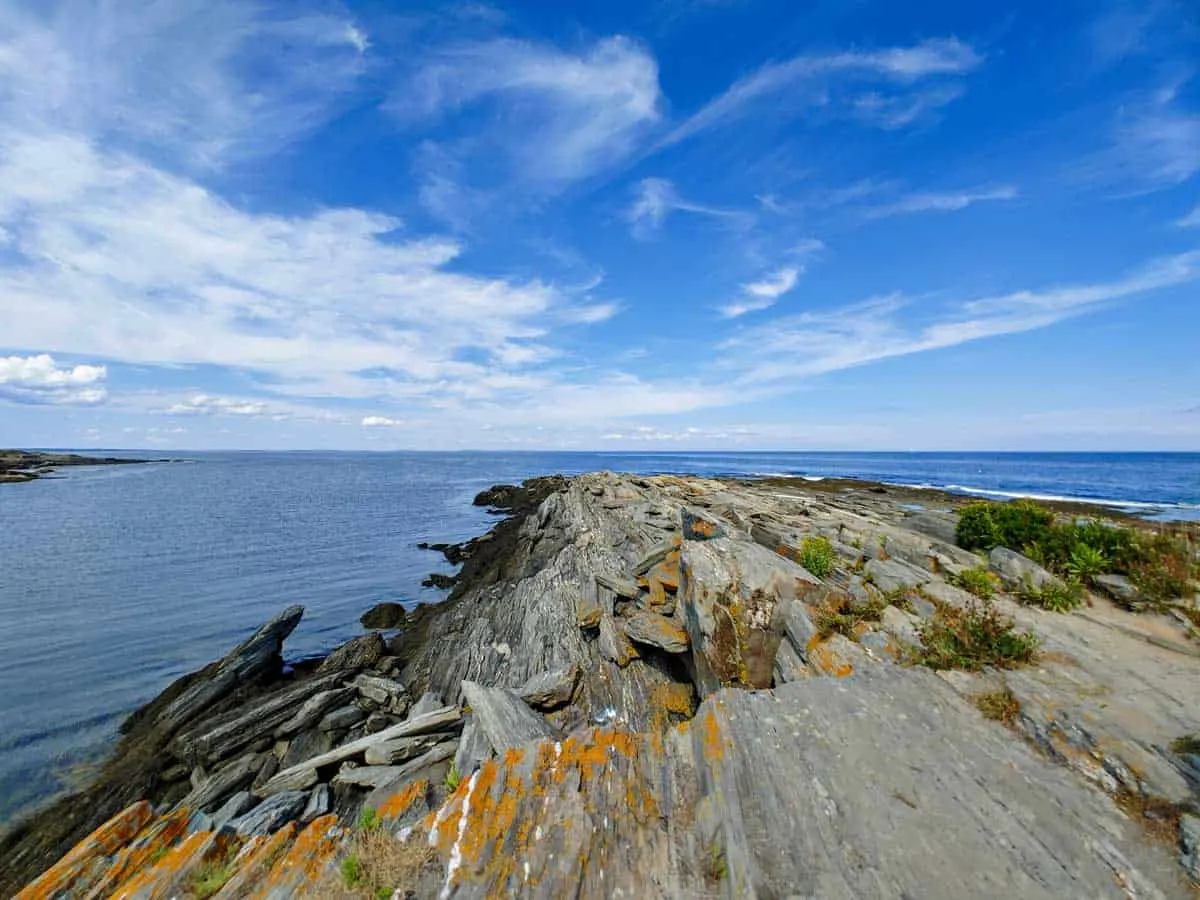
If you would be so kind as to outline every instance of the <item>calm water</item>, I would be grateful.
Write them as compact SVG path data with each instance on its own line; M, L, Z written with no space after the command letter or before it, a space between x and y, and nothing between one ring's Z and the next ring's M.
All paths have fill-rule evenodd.
M489 515L470 505L474 494L490 484L554 472L575 473L599 469L644 472L845 476L1009 494L1090 498L1147 504L1147 514L1200 519L1200 454L562 454L430 454L198 454L171 464L66 470L57 478L0 487L0 822L61 788L63 775L73 764L93 759L110 745L121 718L176 677L211 661L287 604L303 603L307 614L287 646L292 657L324 651L357 632L357 617L380 600L437 600L441 593L419 587L429 571L451 571L438 554L415 549L417 541L459 541L485 530Z

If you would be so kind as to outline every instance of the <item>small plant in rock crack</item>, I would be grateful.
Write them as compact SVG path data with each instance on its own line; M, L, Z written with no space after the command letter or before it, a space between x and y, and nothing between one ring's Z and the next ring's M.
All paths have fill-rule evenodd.
M382 826L382 819L377 810L371 807L364 807L361 811L358 822L358 828L365 830L375 830Z
M1020 712L1020 703L1007 687L1000 690L984 693L971 698L971 702L981 711L986 718L1009 725L1015 721Z
M1108 567L1108 561L1103 551L1079 542L1073 549L1065 567L1069 575L1080 582L1087 583L1096 576L1105 572Z
M799 561L802 566L818 578L825 578L834 568L835 554L832 544L826 537L818 535L806 537L802 540L799 556Z
M461 782L461 776L456 763L452 761L445 777L444 783L447 789L453 792L456 790Z
M1018 592L1018 598L1023 604L1036 606L1051 612L1066 613L1082 604L1085 594L1085 590L1082 584L1076 580L1070 579L1065 582L1048 581L1038 587L1027 580Z
M947 580L952 584L983 600L989 600L993 598L996 590L995 576L984 566L975 566L964 570L955 576L950 576Z
M710 845L706 862L705 873L709 881L718 882L725 880L728 876L728 865L725 853L719 844L715 842Z

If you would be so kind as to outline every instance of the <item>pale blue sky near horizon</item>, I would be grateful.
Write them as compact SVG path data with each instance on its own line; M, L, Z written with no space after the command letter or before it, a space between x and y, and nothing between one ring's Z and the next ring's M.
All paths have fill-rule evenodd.
M294 449L1200 450L1200 8L1188 2L912 3L775 0L649 0L645 2L132 2L0 0L0 446Z

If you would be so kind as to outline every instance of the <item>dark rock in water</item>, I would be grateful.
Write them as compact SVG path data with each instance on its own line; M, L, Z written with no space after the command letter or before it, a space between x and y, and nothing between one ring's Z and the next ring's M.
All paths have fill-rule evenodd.
M407 613L403 605L396 602L383 602L370 609L360 617L360 622L365 628L380 629L391 629L403 627L406 621Z
M515 508L520 500L521 488L514 485L495 485L476 495L472 503L477 506L485 506L500 510L509 510Z
M448 590L454 587L457 580L456 576L439 573L430 573L422 582L422 586L427 587L432 587L444 590Z
M468 544L434 543L422 542L417 545L418 549L429 550L439 552L452 564L458 565L466 559L469 554L468 549Z
M305 791L286 791L274 795L248 812L228 822L228 827L244 837L251 837L273 833L287 823L298 818L309 802L309 793Z
M375 632L358 636L343 644L330 653L317 669L317 674L364 669L373 666L385 655L386 647L381 635ZM369 616L370 612L362 618Z

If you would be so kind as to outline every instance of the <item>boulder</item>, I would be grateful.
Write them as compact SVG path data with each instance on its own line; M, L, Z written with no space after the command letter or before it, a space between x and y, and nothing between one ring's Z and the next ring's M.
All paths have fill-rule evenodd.
M406 690L400 682L384 677L365 674L357 675L353 683L360 695L381 707L393 712L401 714L408 709L409 701Z
M481 763L492 757L494 751L486 735L472 715L464 727L454 759L455 769L463 776L468 776L476 770Z
M774 665L774 683L778 685L808 677L809 673L790 640L785 638L779 645Z
M421 755L449 736L444 734L422 735L396 739L377 744L367 749L364 755L364 760L368 766L385 766L396 765Z
M297 790L281 792L265 800L248 812L229 821L227 826L242 837L267 835L277 830L287 823L296 820L307 806L310 794L306 791Z
M354 705L346 705L330 712L321 719L318 725L319 731L330 732L343 731L350 728L366 719L367 713L359 707Z
M335 689L317 693L308 699L294 715L275 729L274 734L275 739L281 739L310 728L322 719L326 711L339 706L345 706L356 694L354 687L340 687Z
M774 661L787 616L797 595L798 584L809 590L821 583L797 564L753 543L719 537L701 541L685 541L682 552L680 588L677 599L691 644L691 658L696 672L695 681L702 698L726 685L756 688L768 688L773 678Z
M1102 574L1092 578L1092 584L1111 599L1121 605L1126 606L1135 606L1143 599L1139 590L1126 576L1115 574Z
M616 625L613 616L607 614L602 616L599 625L599 636L597 644L598 651L603 658L615 663L622 668L628 666L631 661L639 657L638 653L623 630Z
M998 575L1007 589L1019 589L1027 585L1040 589L1048 584L1060 587L1064 586L1062 580L1028 558L1007 548L998 546L989 551L989 569Z
M933 580L932 574L909 563L896 559L871 559L865 565L864 569L873 584L885 593L913 588L923 585Z
M378 604L363 614L360 618L360 622L365 628L389 630L403 627L406 623L407 615L405 608L400 602L384 602Z
M670 654L685 654L690 648L690 641L687 630L676 620L650 611L639 610L620 622L627 636L634 642L656 647Z
M307 824L317 818L328 814L331 809L331 801L329 785L319 783L311 792L308 800L299 818L301 824Z
M381 635L375 631L367 634L358 636L343 644L330 653L317 669L317 675L329 672L342 672L360 670L374 666L386 653L386 646ZM362 617L366 619L371 615L370 611Z
M510 748L520 747L528 742L554 736L554 731L543 718L528 707L515 693L499 688L489 688L470 681L463 681L462 686L463 694L477 722L494 750L501 753Z
M233 820L249 811L257 802L249 791L240 791L229 798L211 817L210 830L219 830L225 827Z
M535 709L550 710L560 708L570 702L580 675L579 666L572 666L567 668L544 672L531 676L517 692L524 702Z
M412 707L409 712L409 716L414 718L444 708L446 705L441 696L434 692L426 691Z

